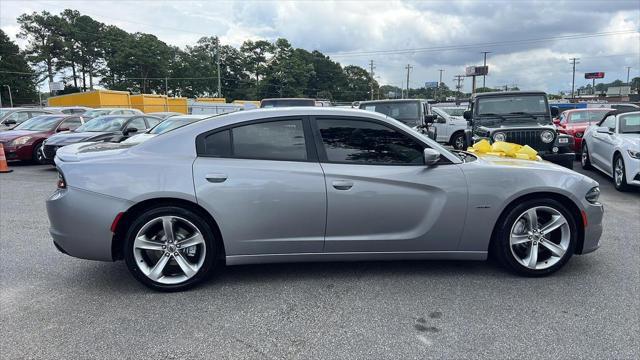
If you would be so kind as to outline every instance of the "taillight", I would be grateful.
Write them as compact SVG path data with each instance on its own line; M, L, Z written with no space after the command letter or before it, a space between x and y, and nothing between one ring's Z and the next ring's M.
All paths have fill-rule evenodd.
M58 171L58 175L57 188L60 189L66 189L67 186L66 181L63 175L60 171Z

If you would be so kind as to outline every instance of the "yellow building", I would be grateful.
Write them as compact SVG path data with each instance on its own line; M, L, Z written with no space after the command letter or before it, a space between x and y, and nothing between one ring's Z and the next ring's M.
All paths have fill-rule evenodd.
M167 111L167 98L165 95L145 94L139 94L130 96L131 102L131 107L140 110L145 113L154 112L162 112Z
M48 98L48 106L56 107L73 106L83 106L95 108L110 107L114 107L131 108L131 103L130 94L125 91L103 90L95 90L97 91L83 92L56 96Z
M187 98L177 97L175 98L167 98L167 111L172 112L177 112L185 114L188 114L188 105Z

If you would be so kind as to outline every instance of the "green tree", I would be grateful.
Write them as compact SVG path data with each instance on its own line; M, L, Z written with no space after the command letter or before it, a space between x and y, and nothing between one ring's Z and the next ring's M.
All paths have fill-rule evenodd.
M59 16L53 15L46 11L40 13L24 14L18 17L17 21L20 26L20 31L17 36L28 41L26 52L28 60L35 65L45 69L41 72L45 73L51 83L54 79L56 64L60 60L61 53L64 47L63 42L60 36L63 22Z
M376 80L373 81L368 71L358 66L350 65L343 68L347 83L345 91L341 98L344 101L356 101L368 99L370 98L371 82L373 82L373 88L376 93L379 86Z
M286 39L278 38L274 45L274 55L267 67L264 82L261 86L260 92L263 97L300 97L304 96L310 74L313 70L313 65L305 63L304 58L300 52L296 52L291 45Z
M272 59L275 49L274 45L267 41L263 40L255 41L247 40L241 45L240 50L243 58L245 71L252 75L254 79L254 84L248 88L249 93L247 98L258 99L260 91L260 84L261 76L265 75L267 71L267 66L270 60Z
M25 54L21 53L18 46L0 29L0 93L2 100L2 106L9 106L9 89L3 85L8 85L11 89L11 97L15 105L26 104L30 104L36 101L37 97L35 82L36 77L34 72L29 66L25 58Z

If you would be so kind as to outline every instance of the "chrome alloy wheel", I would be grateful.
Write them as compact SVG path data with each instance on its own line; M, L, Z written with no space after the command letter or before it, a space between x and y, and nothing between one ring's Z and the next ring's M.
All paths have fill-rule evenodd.
M455 138L454 148L460 150L464 150L464 146L465 140L463 136L459 136Z
M586 167L589 159L588 158L589 155L588 154L586 146L584 146L582 150L581 159L581 165L584 167Z
M621 187L623 181L624 175L623 177L624 171L624 166L623 161L621 157L617 157L615 162L614 169L614 180L617 187Z
M512 227L509 240L510 244L511 252L517 262L530 269L537 270L545 269L551 267L563 258L569 247L571 238L571 232L569 224L566 218L557 210L553 208L545 206L538 206L529 209L519 216Z
M206 252L206 245L202 233L194 224L183 218L175 216L163 216L150 220L137 233L134 242L134 258L138 267L145 276L154 281L163 284L176 284L184 282L196 275L204 263Z

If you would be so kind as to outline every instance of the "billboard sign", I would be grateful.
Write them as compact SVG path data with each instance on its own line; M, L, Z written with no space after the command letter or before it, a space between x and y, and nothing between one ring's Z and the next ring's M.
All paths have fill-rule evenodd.
M433 88L437 88L438 86L438 82L436 81L432 81L434 82L425 82L425 87L426 89Z
M488 66L470 66L465 69L465 72L466 76L481 76L488 75Z
M584 75L585 79L601 79L605 77L605 73L603 72L593 72L589 73L585 73Z

